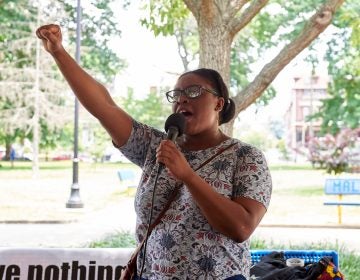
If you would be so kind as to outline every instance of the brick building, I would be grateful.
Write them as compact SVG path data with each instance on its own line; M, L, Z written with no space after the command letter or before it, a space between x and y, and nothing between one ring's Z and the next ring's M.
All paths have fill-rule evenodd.
M307 144L309 137L316 136L320 128L320 122L307 120L307 116L315 113L321 104L321 100L327 97L328 77L316 74L311 76L298 76L294 77L294 84L292 88L291 99L290 104L286 112L285 118L287 135L287 144L291 149L296 150L303 147Z

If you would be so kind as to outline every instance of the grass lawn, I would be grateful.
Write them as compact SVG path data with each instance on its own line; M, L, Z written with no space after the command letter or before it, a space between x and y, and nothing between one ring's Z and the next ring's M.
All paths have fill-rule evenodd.
M322 170L314 170L308 167L301 169L298 167L290 168L290 165L286 168L279 168L276 166L271 168L271 172L273 183L273 193L269 209L262 223L267 224L278 224L317 225L319 224L332 226L337 224L337 207L323 205L324 201L334 200L338 198L324 194L324 186L326 178L331 177ZM360 207L343 207L343 225L355 225L360 226L359 220L360 212ZM359 201L359 196L348 196L342 199L350 201ZM344 177L359 177L359 174L343 174Z
M98 210L112 203L116 203L123 194L123 190L117 175L117 170L123 166L130 167L126 164L103 164L79 163L79 177L80 195L81 199L84 204L84 208L80 209L69 209L64 206L69 199L72 185L72 161L59 161L57 162L41 162L39 174L37 178L33 177L32 167L30 162L15 162L15 168L11 168L9 162L1 162L0 173L0 221L60 221L64 222L77 220L83 217L85 213Z
M71 220L81 218L84 211L94 211L112 203L116 203L124 190L117 175L117 170L124 167L133 168L140 172L137 168L130 164L94 163L79 163L79 176L80 196L85 206L83 210L76 211L63 207L69 198L72 184L72 161L40 162L40 170L37 178L33 178L31 162L15 162L15 167L11 168L10 163L2 161L0 169L0 221L11 220L31 221L38 220ZM282 166L270 166L273 183L273 194L268 212L262 222L264 224L300 224L307 225L311 224L336 225L337 221L337 207L323 206L323 201L333 199L333 197L326 197L323 192L324 183L328 175L321 170L313 170L310 165ZM343 225L359 225L360 207L343 207ZM350 196L347 200L359 200L357 196Z

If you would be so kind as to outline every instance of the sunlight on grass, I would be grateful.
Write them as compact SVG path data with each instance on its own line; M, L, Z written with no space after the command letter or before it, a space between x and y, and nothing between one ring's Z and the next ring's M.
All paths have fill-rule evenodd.
M6 162L1 162L3 167L0 170L0 189L1 193L0 200L0 221L36 221L53 220L66 222L82 218L85 212L96 211L103 208L107 205L118 203L125 194L125 190L117 176L117 170L124 167L129 168L137 168L133 165L126 164L98 163L91 163L79 162L79 178L80 196L84 204L84 209L72 210L67 209L65 205L69 198L72 184L72 161L52 161L50 162L40 162L39 176L33 179L33 175L31 162L16 162L13 170L9 166L5 169Z
M90 248L134 248L136 247L136 243L135 239L134 234L133 234L129 232L118 232L118 233L111 235L107 237L102 240L98 240L90 243L88 246Z
M275 189L274 192L275 194L280 195L302 196L321 196L324 194L324 190L323 187L315 186L311 186L309 187L302 187L296 188L298 187L292 188L286 188L278 190Z
M270 165L269 167L270 171L279 171L292 170L314 170L314 168L310 165L312 164L301 164L297 165Z

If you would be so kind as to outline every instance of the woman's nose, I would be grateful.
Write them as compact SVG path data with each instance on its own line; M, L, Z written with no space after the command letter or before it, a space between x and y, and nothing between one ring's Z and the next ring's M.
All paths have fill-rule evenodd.
M178 99L177 102L177 103L181 104L179 103L186 103L190 100L189 99L186 95L187 94L182 93L181 94Z

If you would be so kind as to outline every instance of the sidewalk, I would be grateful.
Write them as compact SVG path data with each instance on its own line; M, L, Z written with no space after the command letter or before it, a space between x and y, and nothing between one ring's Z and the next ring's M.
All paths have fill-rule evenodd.
M133 209L133 198L123 198L118 204L109 206L106 208L95 212L83 213L81 219L70 222L65 219L63 221L59 220L47 223L46 221L31 223L33 222L17 223L0 223L0 247L84 247L90 242L99 240L110 234L122 231L134 232L135 226L135 212L128 209ZM70 209L67 211L73 211L86 212L86 209Z
M54 223L0 223L0 247L86 247L89 242L100 240L108 235L123 231L134 232L136 215L133 210L133 198L129 197L123 197L119 203L110 206L102 210L85 214L81 220L75 222L61 221ZM360 244L357 237L360 236L360 228L344 228L335 226L315 225L308 226L294 225L279 225L261 224L256 230L252 237L274 243L289 244L331 243L346 247L360 253Z

